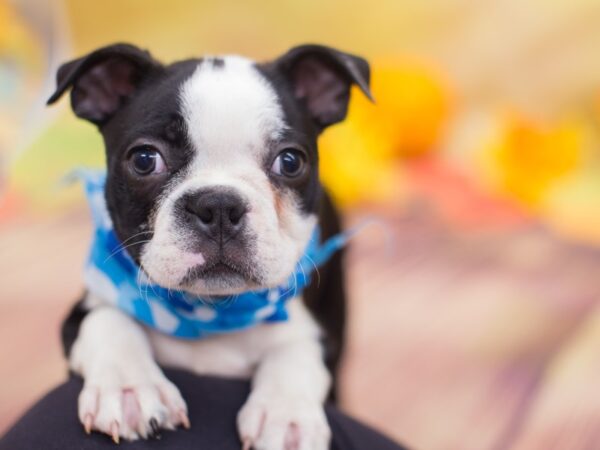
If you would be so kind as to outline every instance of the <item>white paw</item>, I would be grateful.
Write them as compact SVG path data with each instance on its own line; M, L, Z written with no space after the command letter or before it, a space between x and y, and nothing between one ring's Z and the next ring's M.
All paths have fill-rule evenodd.
M160 438L160 429L174 429L180 425L189 428L190 424L187 415L187 407L177 388L161 374L138 376L133 379L121 376L87 377L78 401L78 416L87 434L94 430L107 434L117 443L122 438L129 440L151 437Z
M273 394L269 395L261 395L253 393L240 411L237 418L238 429L244 450L252 448L256 450L328 450L331 434L322 405L312 400L284 395Z

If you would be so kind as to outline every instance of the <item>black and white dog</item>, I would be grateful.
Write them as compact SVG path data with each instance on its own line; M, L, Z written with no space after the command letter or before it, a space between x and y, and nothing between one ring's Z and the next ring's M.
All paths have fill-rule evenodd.
M125 43L102 48L59 67L56 90L47 103L54 103L70 88L74 114L96 124L105 141L107 168L105 199L118 239L127 245L127 251L154 283L172 289L215 298L279 284L292 273L318 222L324 239L339 232L337 217L319 182L317 138L321 130L345 118L352 84L356 84L369 98L369 65L364 59L320 45L298 46L272 62L257 63L239 56L211 57L185 60L164 66L147 52ZM79 399L79 418L88 433L92 429L109 434L115 441L150 437L160 428L188 427L187 407L175 386L164 376L158 364L191 370L196 373L252 378L252 393L239 413L237 426L244 448L269 449L326 449L331 438L322 403L335 391L332 387L343 344L345 309L341 262L339 253L325 265L301 299L289 301L287 321L256 326L248 330L192 341L180 340L146 327L102 298L87 294L64 323L63 338L71 369L85 379Z

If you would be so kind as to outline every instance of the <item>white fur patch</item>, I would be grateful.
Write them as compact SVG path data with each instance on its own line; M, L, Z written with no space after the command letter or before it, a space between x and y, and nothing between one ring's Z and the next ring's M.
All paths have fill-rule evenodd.
M78 406L79 420L89 430L94 429L113 436L114 441L120 437L131 440L147 436L153 431L149 420L154 419L161 428L173 429L180 424L187 422L187 407L178 390L164 375L153 359L151 347L141 326L124 313L113 307L99 307L90 312L85 318L71 352L70 363L71 368L84 377L84 386L79 397ZM88 302L97 303L96 299Z
M322 333L299 297L290 301L288 309L290 317L288 321L263 324L243 331L212 336L209 338L191 341L178 339L150 329L148 333L155 357L159 363L167 366L184 368L200 374L243 377L252 375L254 368L272 351L296 343L308 343L309 346L317 345L315 360L321 362L321 349L317 342ZM323 389L319 383L319 393ZM329 384L325 383L325 391Z
M282 111L276 94L267 81L254 66L252 61L238 56L223 57L223 67L216 67L207 59L199 65L194 74L186 81L181 90L182 111L192 143L199 152L198 165L207 165L215 166L220 163L227 165L242 158L260 156L264 150L265 139L277 139L285 127Z

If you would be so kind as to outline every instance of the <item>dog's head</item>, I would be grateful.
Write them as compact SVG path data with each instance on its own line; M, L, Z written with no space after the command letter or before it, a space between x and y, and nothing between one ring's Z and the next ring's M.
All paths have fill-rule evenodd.
M71 87L71 105L76 115L97 125L104 139L107 162L106 200L116 233L128 251L155 283L168 288L183 290L199 295L222 295L280 284L292 273L307 244L317 220L316 214L320 193L318 169L317 136L325 127L343 120L346 114L351 86L355 83L369 97L369 66L364 59L322 46L308 45L297 47L272 62L259 63L237 56L211 57L181 61L170 65L162 65L147 52L130 45L118 44L102 48L60 67L57 76L57 89L47 103L56 101Z

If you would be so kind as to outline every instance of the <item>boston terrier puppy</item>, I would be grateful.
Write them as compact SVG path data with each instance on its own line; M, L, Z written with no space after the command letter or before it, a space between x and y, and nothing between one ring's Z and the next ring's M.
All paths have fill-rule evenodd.
M137 267L138 291L116 281L109 270L86 278L87 292L64 323L63 340L71 369L85 379L78 405L79 419L88 433L93 430L108 434L116 442L156 436L159 430L190 426L186 404L175 385L166 378L158 365L182 368L198 374L251 378L252 392L237 416L237 426L243 449L328 449L330 433L322 405L326 399L335 397L335 375L343 345L345 310L341 256L338 251L315 273L305 290L297 289L281 307L278 286L286 286L315 235L323 242L340 231L337 215L319 183L317 137L327 127L345 119L352 85L356 85L369 99L369 64L359 57L320 45L302 45L269 62L258 63L240 56L205 57L162 65L146 51L128 44L114 44L62 65L57 72L57 88L47 103L54 103L69 89L73 113L97 126L105 143L107 168L101 196L117 247L94 268L121 258ZM204 314L220 314L248 293L273 292L274 307L244 323L237 329L217 327L197 336L180 336L173 330L181 324L176 320L168 333L120 302L124 299L148 296L161 289L168 300L174 294L184 305L152 307L153 320L161 324L178 308L193 308L197 297Z

